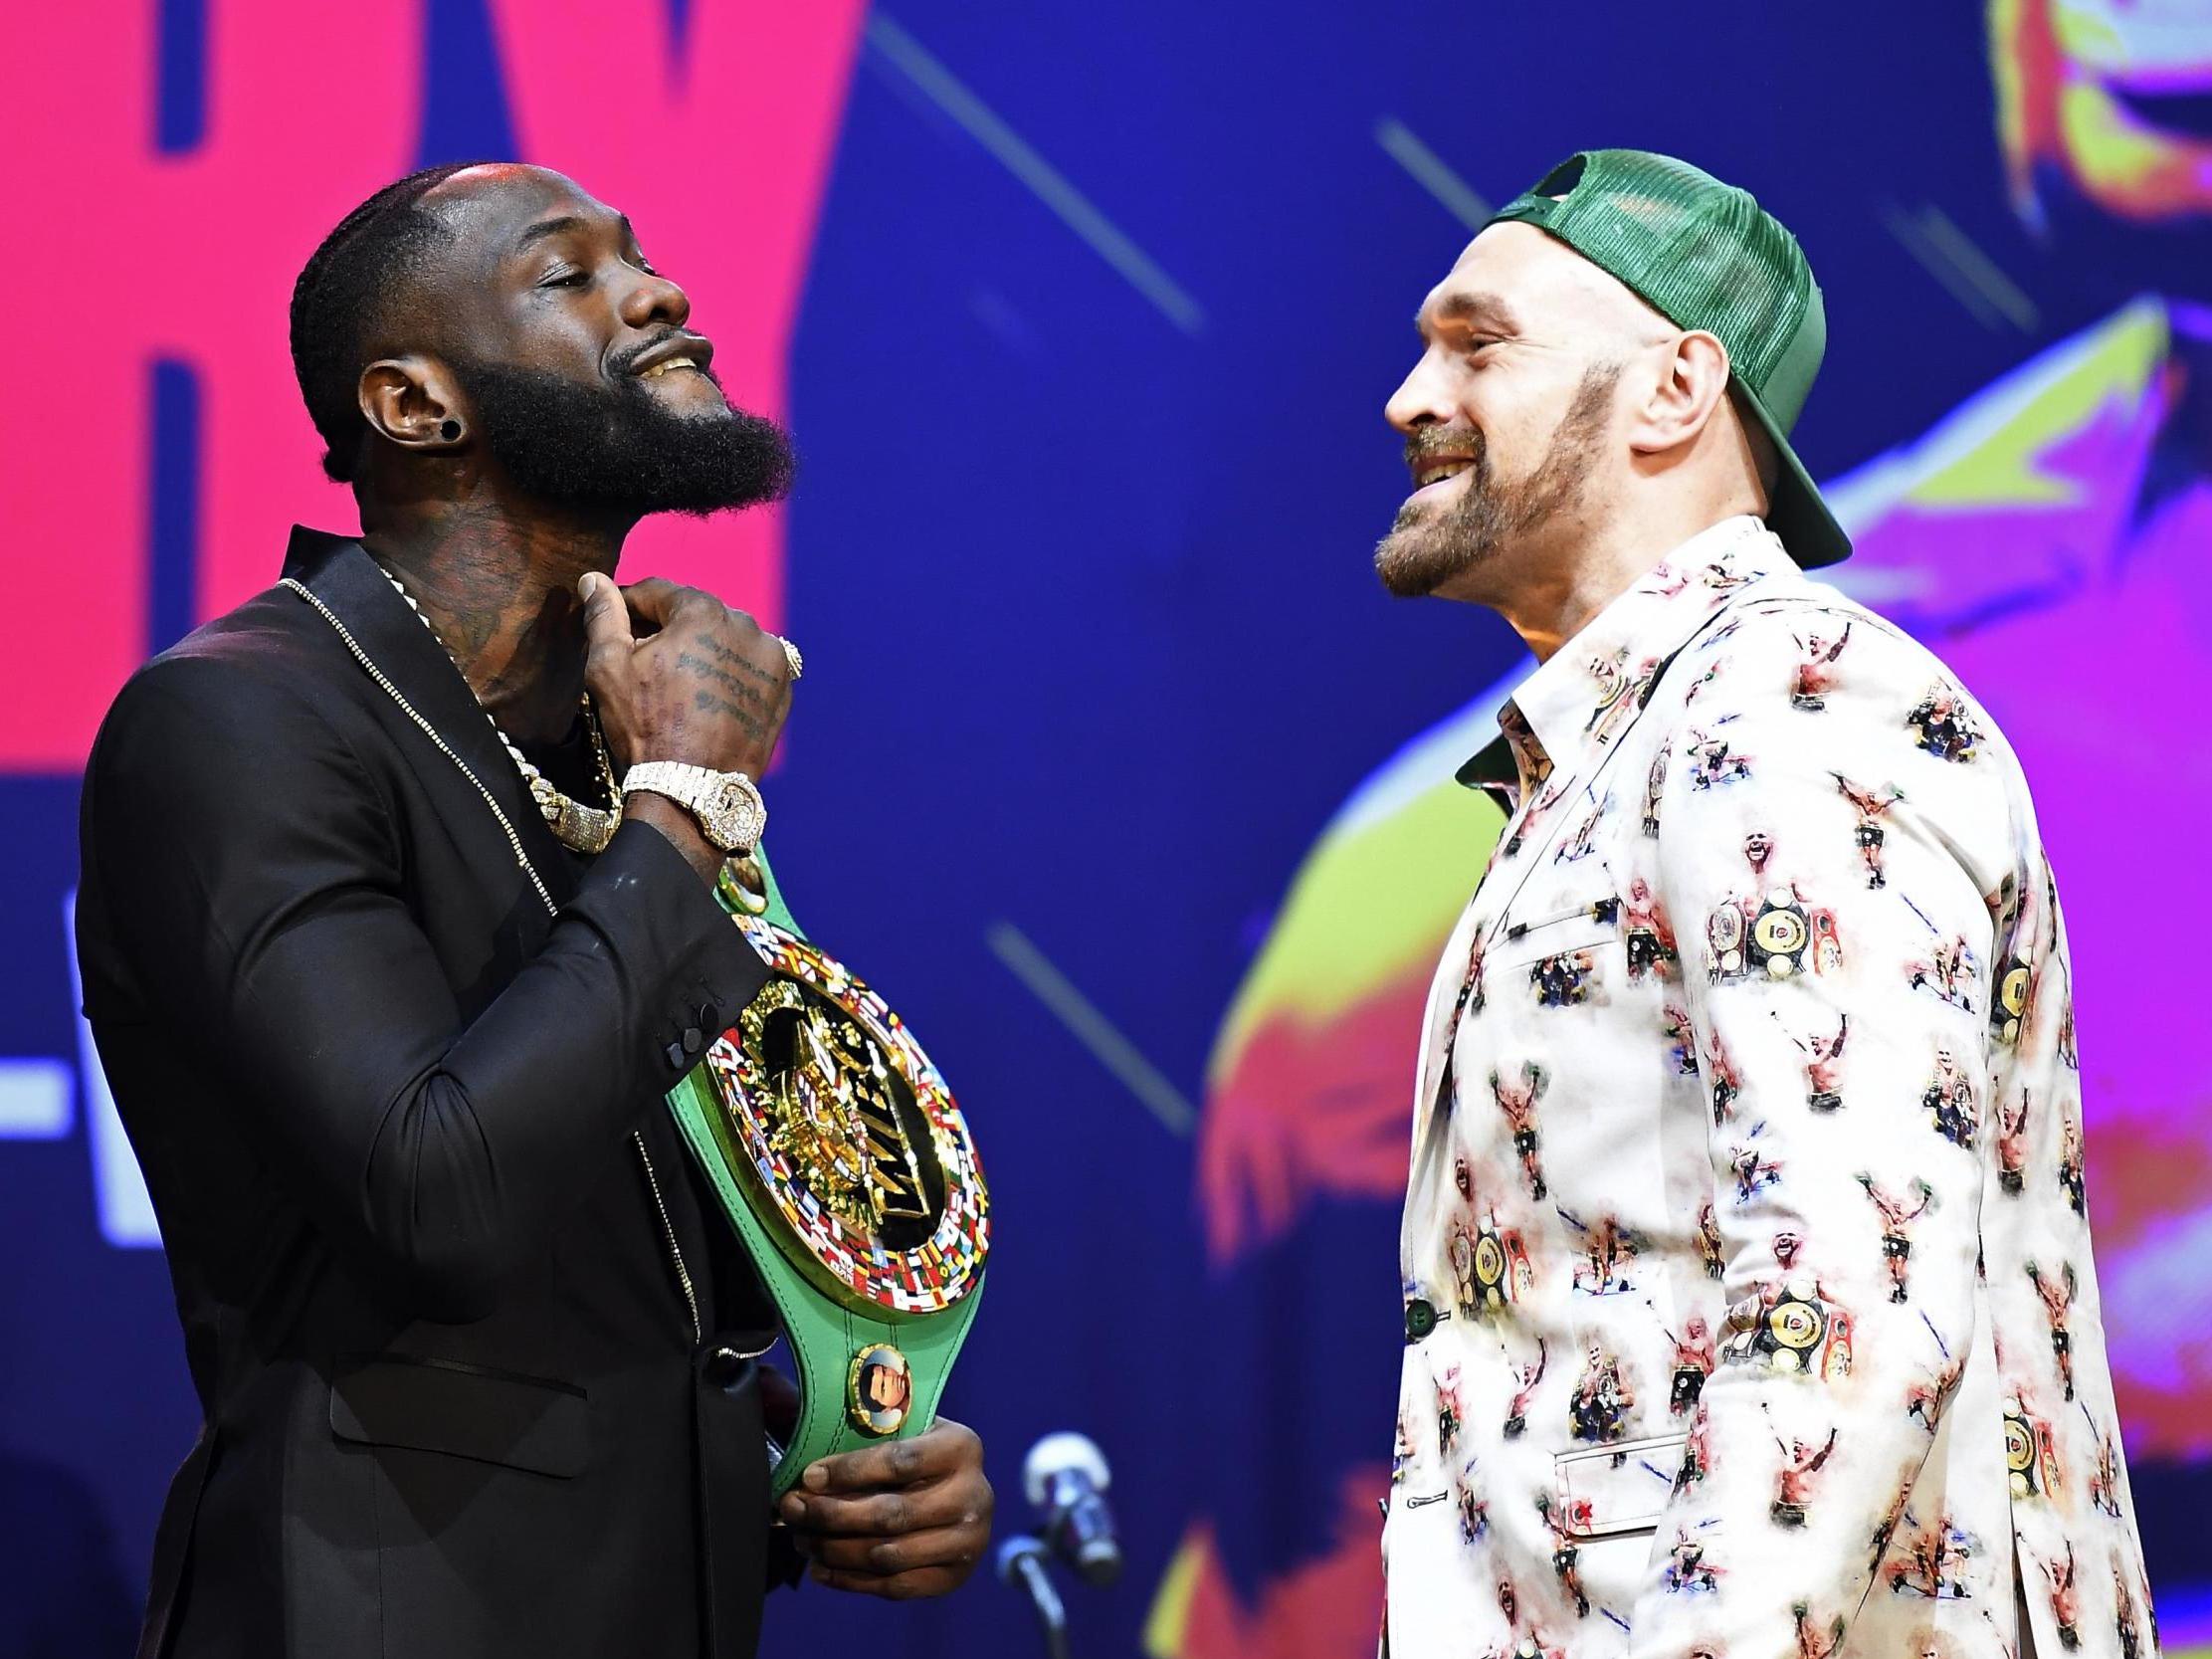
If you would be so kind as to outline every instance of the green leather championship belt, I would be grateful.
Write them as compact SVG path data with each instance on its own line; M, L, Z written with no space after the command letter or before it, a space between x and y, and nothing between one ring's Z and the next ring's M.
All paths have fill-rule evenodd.
M971 1136L945 1082L904 1024L874 991L805 938L782 902L764 857L754 854L760 892L750 894L725 870L716 894L772 976L667 1100L774 1303L800 1371L801 1412L770 1484L778 1499L818 1457L927 1429L977 1307L989 1237L987 1192Z

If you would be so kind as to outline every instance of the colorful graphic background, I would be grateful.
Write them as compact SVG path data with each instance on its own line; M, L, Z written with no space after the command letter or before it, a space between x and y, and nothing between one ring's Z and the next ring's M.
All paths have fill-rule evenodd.
M561 166L630 213L717 340L731 390L794 421L806 466L784 515L650 529L634 564L711 583L803 641L810 669L776 790L778 872L812 931L889 992L950 1076L984 1144L1001 1223L993 1291L948 1408L985 1429L1011 1530L1021 1450L1047 1428L1084 1427L1112 1457L1132 1566L1114 1591L1068 1589L1082 1653L1297 1659L1364 1652L1380 1592L1374 1549L1398 1340L1393 1248L1413 1027L1431 961L1496 824L1450 777L1520 671L1516 645L1488 616L1384 601L1366 559L1405 486L1379 405L1409 359L1411 310L1484 212L1575 146L1632 142L1682 153L1753 189L1800 233L1828 292L1832 350L1799 444L1864 541L1847 579L1946 654L2008 726L2030 764L2075 932L2102 1272L2151 1568L2172 1649L2212 1637L2212 1092L2201 1056L2198 896L2168 869L2204 844L2212 781L2198 711L2212 661L2212 19L2205 4L1999 0L1991 7L1486 9L1451 19L1390 9L1132 0L1111 9L754 0L416 0L332 10L258 0L100 0L14 19L0 93L31 134L3 166L17 374L0 410L0 1655L125 1652L158 1497L195 1418L151 1222L77 1020L67 933L78 767L97 715L134 661L273 577L286 522L352 527L290 384L282 323L291 278L322 230L383 179L428 160L511 153ZM1032 1651L1021 1604L984 1580L940 1607L888 1609L807 1590L773 1608L768 1653L893 1643L917 1656Z

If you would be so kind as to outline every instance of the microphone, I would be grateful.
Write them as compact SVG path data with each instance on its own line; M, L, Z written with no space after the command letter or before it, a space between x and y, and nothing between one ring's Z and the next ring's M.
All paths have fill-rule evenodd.
M1046 1546L1037 1538L1024 1535L1010 1539L997 1551L996 1569L1000 1580L1026 1593L1037 1616L1049 1659L1069 1659L1069 1640L1065 1607L1045 1567Z
M1032 1447L1024 1463L1024 1488L1029 1502L1043 1517L1043 1536L1060 1557L1069 1563L1086 1582L1101 1586L1112 1583L1121 1571L1122 1555L1105 1494L1110 1485L1110 1472L1101 1449L1086 1436L1071 1431L1046 1435Z

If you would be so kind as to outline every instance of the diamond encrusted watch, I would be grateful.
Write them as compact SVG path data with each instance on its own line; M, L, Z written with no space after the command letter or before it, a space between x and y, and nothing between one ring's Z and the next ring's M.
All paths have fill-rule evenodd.
M624 794L636 791L659 793L690 810L707 840L724 854L744 854L758 843L767 822L767 810L758 788L743 772L718 772L696 765L665 761L633 763L622 780Z

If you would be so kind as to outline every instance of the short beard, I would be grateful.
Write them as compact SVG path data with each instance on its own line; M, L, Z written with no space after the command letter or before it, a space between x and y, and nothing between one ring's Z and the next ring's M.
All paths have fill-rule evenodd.
M1623 367L1615 362L1588 367L1539 464L1525 479L1502 484L1493 476L1483 433L1473 433L1473 457L1459 502L1445 515L1433 516L1411 503L1401 510L1392 530L1375 548L1375 569L1387 591L1397 597L1427 597L1543 525L1578 509L1593 465L1602 449L1613 391Z
M666 511L703 516L782 499L790 490L795 463L787 434L774 420L729 406L697 415L679 415L665 408L640 378L624 375L610 387L496 362L457 364L460 381L473 402L490 455L525 495L550 505L596 516L639 517Z

